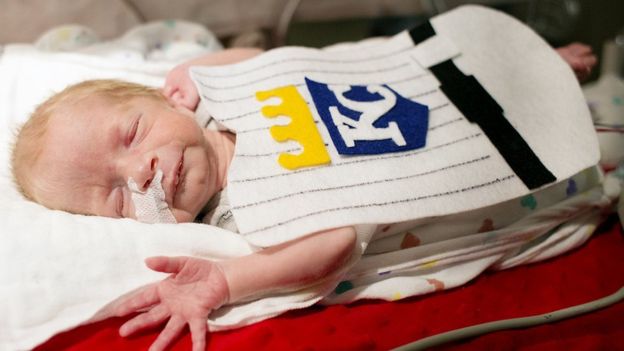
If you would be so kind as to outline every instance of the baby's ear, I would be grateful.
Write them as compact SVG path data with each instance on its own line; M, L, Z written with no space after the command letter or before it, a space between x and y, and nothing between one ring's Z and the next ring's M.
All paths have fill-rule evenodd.
M169 91L168 92L166 88L161 90L161 92L165 99L168 105L172 107L177 111L194 118L194 112L186 107L178 92L173 92Z
M161 94L165 99L170 106L175 107L175 105L180 104L180 100L178 94L173 90L171 86L166 86L163 88L159 89Z

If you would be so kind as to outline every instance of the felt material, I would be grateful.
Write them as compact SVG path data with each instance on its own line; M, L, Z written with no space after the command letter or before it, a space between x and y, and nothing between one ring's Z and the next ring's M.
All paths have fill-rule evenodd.
M262 109L262 114L267 118L274 118L280 115L289 117L292 121L287 125L275 125L270 128L271 136L278 142L283 142L287 140L292 140L298 142L303 150L302 152L296 155L288 153L280 153L278 160L279 164L286 169L293 170L302 167L306 167L326 164L331 161L320 136L314 124L314 121L306 105L305 101L299 94L294 86L288 86L272 90L257 92L256 96L259 101L264 101L270 98L279 98L282 102L278 105L265 105Z
M432 37L436 34L430 22L427 21L409 30L409 34L411 38L414 43L420 43Z
M416 46L410 51L410 55L423 67L430 68L444 61L461 56L460 49L447 37L439 35L435 35L421 42L414 42Z
M534 188L544 184L542 176L530 174L536 167L513 169L508 159L519 160L532 152L557 180L561 181L597 163L599 156L596 136L579 85L570 69L554 50L529 28L503 13L477 6L464 6L430 19L436 34L416 46L407 31L384 41L337 51L289 47L273 50L243 62L216 67L191 67L191 73L200 93L203 108L228 129L237 133L237 145L228 176L228 189L234 217L242 234L255 246L270 246L316 231L360 223L379 224L405 222L477 209L515 198L529 196ZM351 99L359 95L361 100L380 101L376 94L362 94L362 89L345 87L364 87L370 92L385 86L399 95L429 108L429 120L425 146L415 150L374 155L344 155L340 149L347 144L344 136L369 123L349 122L356 114L344 119L344 105L362 103ZM261 113L264 104L255 98L256 93L284 86L295 86L308 105L331 159L331 164L295 170L284 169L275 159L275 154L302 152L298 143L277 143L270 134L271 127L288 125L286 116L268 120ZM447 82L442 74L439 80L430 68L450 59L470 83L460 82L453 97L464 94L470 99L458 109L447 97ZM385 134L387 145L375 151L393 151L401 140L392 136L391 125L373 124L375 137ZM477 111L499 111L494 126L473 123ZM483 88L492 97L482 109L463 105L478 105L479 94L471 95L475 89ZM319 90L310 80L326 86L329 98L318 100ZM525 143L523 148L514 140L505 140L515 131ZM331 136L336 119L344 121L338 126L340 139ZM527 174L541 181L527 185L522 178ZM327 110L334 111L329 124L324 121ZM381 102L375 113L383 112L388 108ZM499 145L512 142L511 150Z
M448 60L430 67L435 76L441 81L441 89L466 117L471 122L478 124L517 175L529 189L534 189L556 180L555 176L546 168L522 137L505 118L501 107L473 76L466 76L458 70L452 61Z
M425 145L428 126L428 107L405 98L387 86L332 86L314 81L306 78L305 82L314 102L315 107L325 126L338 153L344 155L383 154L418 149Z
M624 285L624 238L618 218L614 214L598 230L586 245L557 258L500 272L486 273L464 287L428 295L392 302L369 300L346 305L318 306L296 311L250 326L235 330L210 333L206 350L296 350L385 350L434 334L483 322L542 313L590 301L610 294ZM536 351L569 350L624 350L624 302L608 308L572 319L533 328L499 332L437 348L441 350L519 349ZM38 347L38 351L57 350L82 351L147 349L157 336L157 331L149 331L132 338L121 338L116 331L125 319L110 319L102 322L78 328L59 335ZM187 332L172 346L171 350L189 350L191 343L191 335Z

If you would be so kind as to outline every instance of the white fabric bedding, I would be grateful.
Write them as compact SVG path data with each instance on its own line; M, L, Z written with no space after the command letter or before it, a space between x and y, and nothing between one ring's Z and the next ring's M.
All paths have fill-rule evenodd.
M51 93L73 82L89 78L116 77L156 86L162 85L164 74L178 60L154 62L146 59L148 46L127 46L108 43L103 47L106 53L92 49L79 53L46 53L29 46L8 46L0 58L0 193L7 194L0 203L0 299L0 350L30 349L57 333L87 322L108 317L106 306L124 293L164 277L145 268L142 259L155 255L184 255L220 259L248 254L257 249L241 236L221 229L200 224L143 224L135 221L82 216L47 210L39 205L24 201L11 185L7 166L12 127L24 120L33 106ZM432 220L423 220L415 229L419 230L420 245L403 245L410 228L394 227L359 226L360 239L359 248L365 248L364 237L384 238L370 243L368 254L358 261L360 250L354 256L339 286L349 285L349 289L336 290L337 279L293 294L272 296L244 304L224 307L212 314L209 321L211 330L231 328L268 318L289 309L306 307L324 298L326 303L339 303L369 297L392 299L439 290L441 281L448 288L464 283L487 268L502 268L546 258L581 244L591 233L603 209L610 205L616 191L604 193L594 168L572 176L577 191L566 197L569 179L562 179L550 188L559 204L538 209L511 226L493 231L489 227L472 223L467 214L458 216L453 227L442 228ZM539 202L549 203L548 196L535 194ZM187 50L189 46L182 46L187 54L202 51Z
M27 119L30 112L48 96L70 84L87 79L104 78L118 78L157 87L162 86L166 74L175 64L198 55L221 49L213 34L199 26L178 22L166 22L138 28L115 41L82 47L77 39L70 52L48 51L67 49L70 43L53 41L59 38L72 40L79 38L82 28L64 27L47 34L45 45L6 45L0 56L0 192L2 196L0 203L0 274L0 314L6 317L0 321L0 350L30 349L58 332L82 323L92 317L97 310L124 292L158 279L159 275L144 268L142 258L157 254L177 254L224 257L251 251L250 247L235 238L231 233L218 229L210 231L204 225L148 225L132 221L80 216L48 210L36 204L25 201L12 185L9 167L10 146L15 127ZM218 233L218 240L211 236L208 232ZM180 41L171 41L175 35L180 35Z

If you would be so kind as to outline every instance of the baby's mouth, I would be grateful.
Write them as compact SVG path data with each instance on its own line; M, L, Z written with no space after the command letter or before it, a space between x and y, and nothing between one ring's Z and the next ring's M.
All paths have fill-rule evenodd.
M174 205L179 185L182 183L183 179L183 175L182 170L183 172L184 158L184 154L182 154L180 161L179 161L176 173L174 175L173 184L172 199L171 197L172 206Z

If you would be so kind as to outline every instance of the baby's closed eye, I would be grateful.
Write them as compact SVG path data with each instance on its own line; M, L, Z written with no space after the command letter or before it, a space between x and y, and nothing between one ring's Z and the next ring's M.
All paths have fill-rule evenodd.
M118 187L116 191L116 198L115 202L116 206L116 211L115 211L118 217L124 218L125 216L124 217L125 200L124 192L122 187Z
M136 138L137 132L138 131L141 118L142 115L140 115L134 119L128 131L125 141L126 146L128 146L132 144Z

